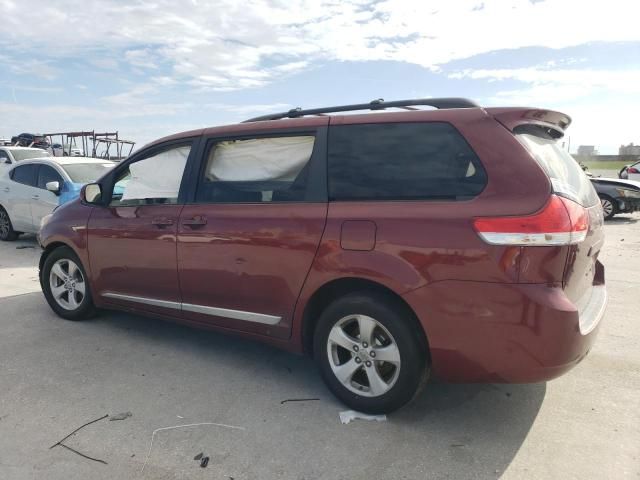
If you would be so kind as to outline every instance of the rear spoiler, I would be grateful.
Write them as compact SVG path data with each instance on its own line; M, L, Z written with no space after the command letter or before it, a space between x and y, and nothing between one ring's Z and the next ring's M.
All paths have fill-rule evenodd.
M555 138L561 138L571 123L571 118L567 115L560 112L550 110L514 107L508 108L485 108L485 111L508 129L513 132L520 126L527 125L536 125L545 128Z

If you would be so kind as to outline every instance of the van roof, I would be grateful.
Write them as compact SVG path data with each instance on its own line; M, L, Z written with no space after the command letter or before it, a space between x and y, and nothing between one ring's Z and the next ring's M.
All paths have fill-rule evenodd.
M372 121L376 122L385 121L395 122L410 121L447 121L456 118L474 116L491 116L511 131L523 124L537 124L555 132L554 138L562 137L571 120L569 116L563 113L551 110L527 107L506 107L484 108L469 99L453 97L441 98L402 100L389 102L379 99L366 103L307 109L296 108L285 112L275 113L252 118L236 124L198 129L178 133L158 139L148 144L144 148L168 141L206 135L240 134L255 130L264 130L303 127L315 127L329 124L330 120L332 124L348 123L352 121L359 123ZM417 106L427 106L433 109L422 109ZM349 112L354 113L342 115Z

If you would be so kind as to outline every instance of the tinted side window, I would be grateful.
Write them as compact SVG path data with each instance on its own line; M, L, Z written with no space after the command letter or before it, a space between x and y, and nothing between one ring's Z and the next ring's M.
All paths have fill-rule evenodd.
M315 143L315 137L311 135L299 135L248 139L227 140L214 143L209 150L199 184L196 197L197 202L246 203L297 201L306 201L309 167Z
M36 164L25 165L16 167L12 172L11 177L13 181L24 184L32 186L36 186L36 176L38 165Z
M329 194L331 200L387 200L442 199L459 200L471 198L481 192L487 181L486 173L478 157L458 131L448 123L432 122L428 123L404 123L349 125L330 127L329 140Z
M40 165L38 172L37 187L42 189L46 189L46 183L54 181L60 182L60 186L62 186L63 179L57 171L53 168L47 165Z

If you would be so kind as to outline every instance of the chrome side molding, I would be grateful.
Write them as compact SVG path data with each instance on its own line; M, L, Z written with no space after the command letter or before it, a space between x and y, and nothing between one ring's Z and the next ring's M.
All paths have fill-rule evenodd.
M180 310L182 305L178 302L175 302L162 300L130 295L116 293L110 292L101 293L103 297L104 297L135 302L148 305L174 309Z
M177 302L156 299L110 292L105 292L100 295L106 298L129 301L152 306L192 312L244 321L269 325L275 325L281 321L281 317L259 313L236 310Z

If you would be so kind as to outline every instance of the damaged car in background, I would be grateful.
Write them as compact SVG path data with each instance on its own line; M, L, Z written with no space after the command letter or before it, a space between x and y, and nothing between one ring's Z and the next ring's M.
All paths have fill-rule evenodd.
M616 214L625 213L632 213L640 210L640 182L629 180L595 177L591 177L591 181L600 199L603 210L605 220L611 220Z

